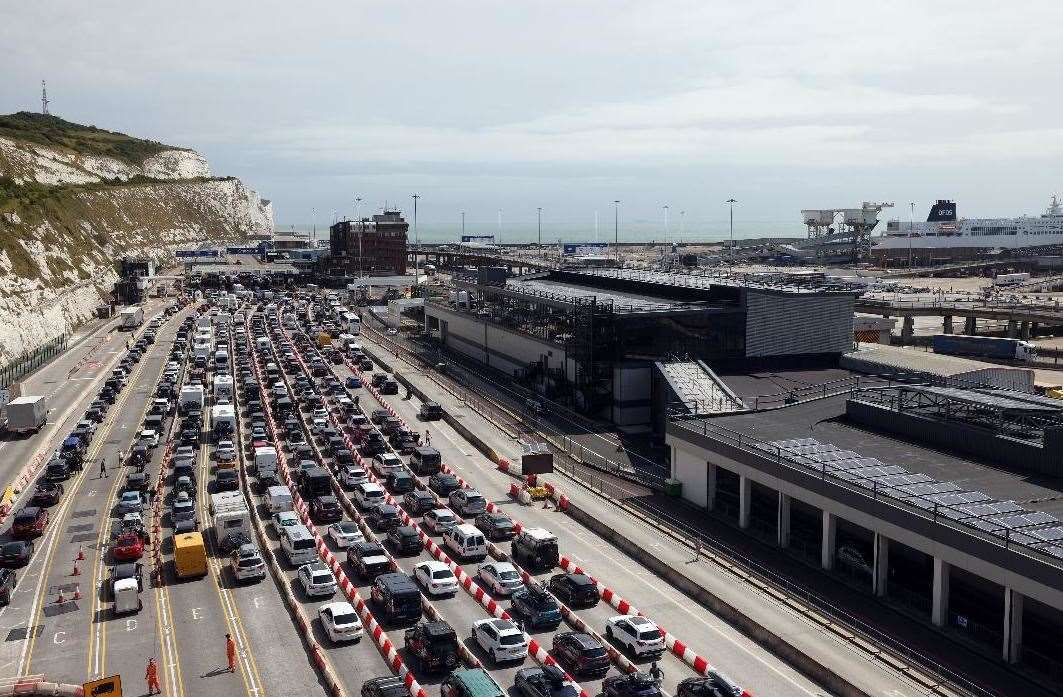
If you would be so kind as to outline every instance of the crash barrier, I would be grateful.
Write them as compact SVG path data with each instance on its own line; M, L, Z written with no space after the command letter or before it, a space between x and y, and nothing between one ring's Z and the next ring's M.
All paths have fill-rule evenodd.
M31 351L25 352L0 369L0 388L6 387L45 364L64 351L67 345L68 335L64 333L54 338Z
M0 684L0 697L8 697L33 695L43 697L83 697L84 693L83 686L79 685L66 684L47 681L42 677L30 676L22 678L16 678L11 681Z

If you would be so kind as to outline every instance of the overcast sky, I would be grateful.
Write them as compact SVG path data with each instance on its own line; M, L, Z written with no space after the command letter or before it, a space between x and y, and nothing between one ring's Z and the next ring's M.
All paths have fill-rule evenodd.
M5 2L0 29L4 78L0 80L0 111L39 110L40 79L47 78L53 113L77 121L198 149L218 174L237 175L275 203L278 224L327 220L333 208L349 215L356 195L364 198L363 212L420 192L422 222L455 221L463 208L471 221L494 221L500 207L508 220L534 222L537 205L549 221L586 220L620 198L626 219L655 219L665 203L694 220L726 220L725 198L735 196L743 219L794 222L800 208L859 204L863 200L892 200L905 218L910 200L921 218L934 198L955 197L961 215L1038 213L1062 185L1063 3L1055 2L664 2L501 2L274 2L270 1Z

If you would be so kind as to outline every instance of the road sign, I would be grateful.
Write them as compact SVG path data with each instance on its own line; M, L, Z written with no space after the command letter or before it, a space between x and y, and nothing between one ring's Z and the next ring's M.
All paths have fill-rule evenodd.
M122 697L122 688L120 675L114 675L108 677L84 683L83 688L84 697Z
M493 245L495 241L495 235L461 235L461 243L476 243Z
M565 256L579 255L577 256L591 256L600 254L605 251L608 245L603 242L586 243L564 243L562 253Z

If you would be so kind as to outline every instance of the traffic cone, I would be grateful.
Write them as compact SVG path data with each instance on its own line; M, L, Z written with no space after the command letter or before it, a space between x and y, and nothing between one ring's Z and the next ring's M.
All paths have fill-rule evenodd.
M62 587L60 587L58 596L56 600L56 604L61 604L65 602L65 600Z
M79 550L78 554L76 558L79 562L80 561L85 559L85 557L83 549L83 545L79 545Z
M80 575L80 571L79 566L77 559L75 559L74 562L73 567L72 576L76 576Z
M80 586L79 584L75 584L75 591L73 596L73 600L81 600Z

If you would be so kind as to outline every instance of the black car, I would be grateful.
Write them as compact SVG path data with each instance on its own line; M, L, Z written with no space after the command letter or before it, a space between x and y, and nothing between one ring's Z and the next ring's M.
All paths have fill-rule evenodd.
M560 633L554 636L551 653L559 662L571 671L573 675L599 679L608 673L610 665L610 660L608 652L604 644L590 633L569 631Z
M379 531L387 530L402 525L402 520L398 510L395 506L385 503L377 504L377 505L367 516L367 522L375 529Z
M181 431L180 438L180 445L190 445L194 446L199 445L201 431L194 428L186 428Z
M341 521L343 516L343 513L338 500L335 496L327 495L315 497L311 502L311 509L310 513L311 517L316 524L326 524Z
M64 458L58 458L50 461L47 466L45 471L44 478L50 482L59 482L64 481L70 477L71 469L69 464Z
M362 686L360 697L407 697L409 692L405 685L403 678L399 677L378 677L365 681Z
M618 675L607 678L603 681L602 691L603 697L661 697L662 693L653 678L647 673L638 672Z
M553 630L559 626L562 619L559 605L553 597L538 586L527 585L513 592L511 600L510 614L522 620L527 628L534 630L542 629Z
M520 669L516 672L514 685L522 697L577 697L579 692L561 669L555 665L548 665L541 667L533 667Z
M402 525L391 528L388 532L387 538L396 554L401 555L412 555L419 554L423 547L417 529L410 525Z
M239 476L237 471L233 469L223 469L218 471L215 477L215 492L238 491L240 487Z
M35 506L46 507L56 505L64 492L64 488L62 484L51 481L41 481L38 484L30 503Z
M0 565L11 568L23 567L31 560L35 547L32 541L19 540L6 543L0 548Z
M562 573L552 576L549 582L549 589L557 598L570 607L587 608L596 606L599 600L599 592L594 582L590 577L583 574L571 573Z
M375 409L371 414L370 419L373 424L381 424L384 420L390 416L390 412L384 409Z
M429 492L416 489L403 495L403 506L409 516L418 516L436 508L435 500Z
M390 492L394 495L405 494L411 492L415 489L415 480L411 475L404 471L395 471L388 474L385 485Z
M12 594L17 584L17 577L15 572L10 569L0 569L0 605L7 605L10 603Z
M743 689L726 676L711 669L705 677L695 677L684 679L678 684L677 697L741 697Z
M390 562L383 547L377 542L359 542L347 548L347 559L352 568L356 570L360 577L370 579L390 571Z
M506 514L495 512L485 512L478 515L475 519L475 526L484 533L487 538L493 541L499 541L511 539L515 534L515 528L512 520Z
M379 393L387 395L395 395L399 393L399 386L397 381L393 379L388 379L383 382L379 388Z
M452 492L462 487L456 475L440 472L430 476L428 484L429 488L441 497L447 497Z

